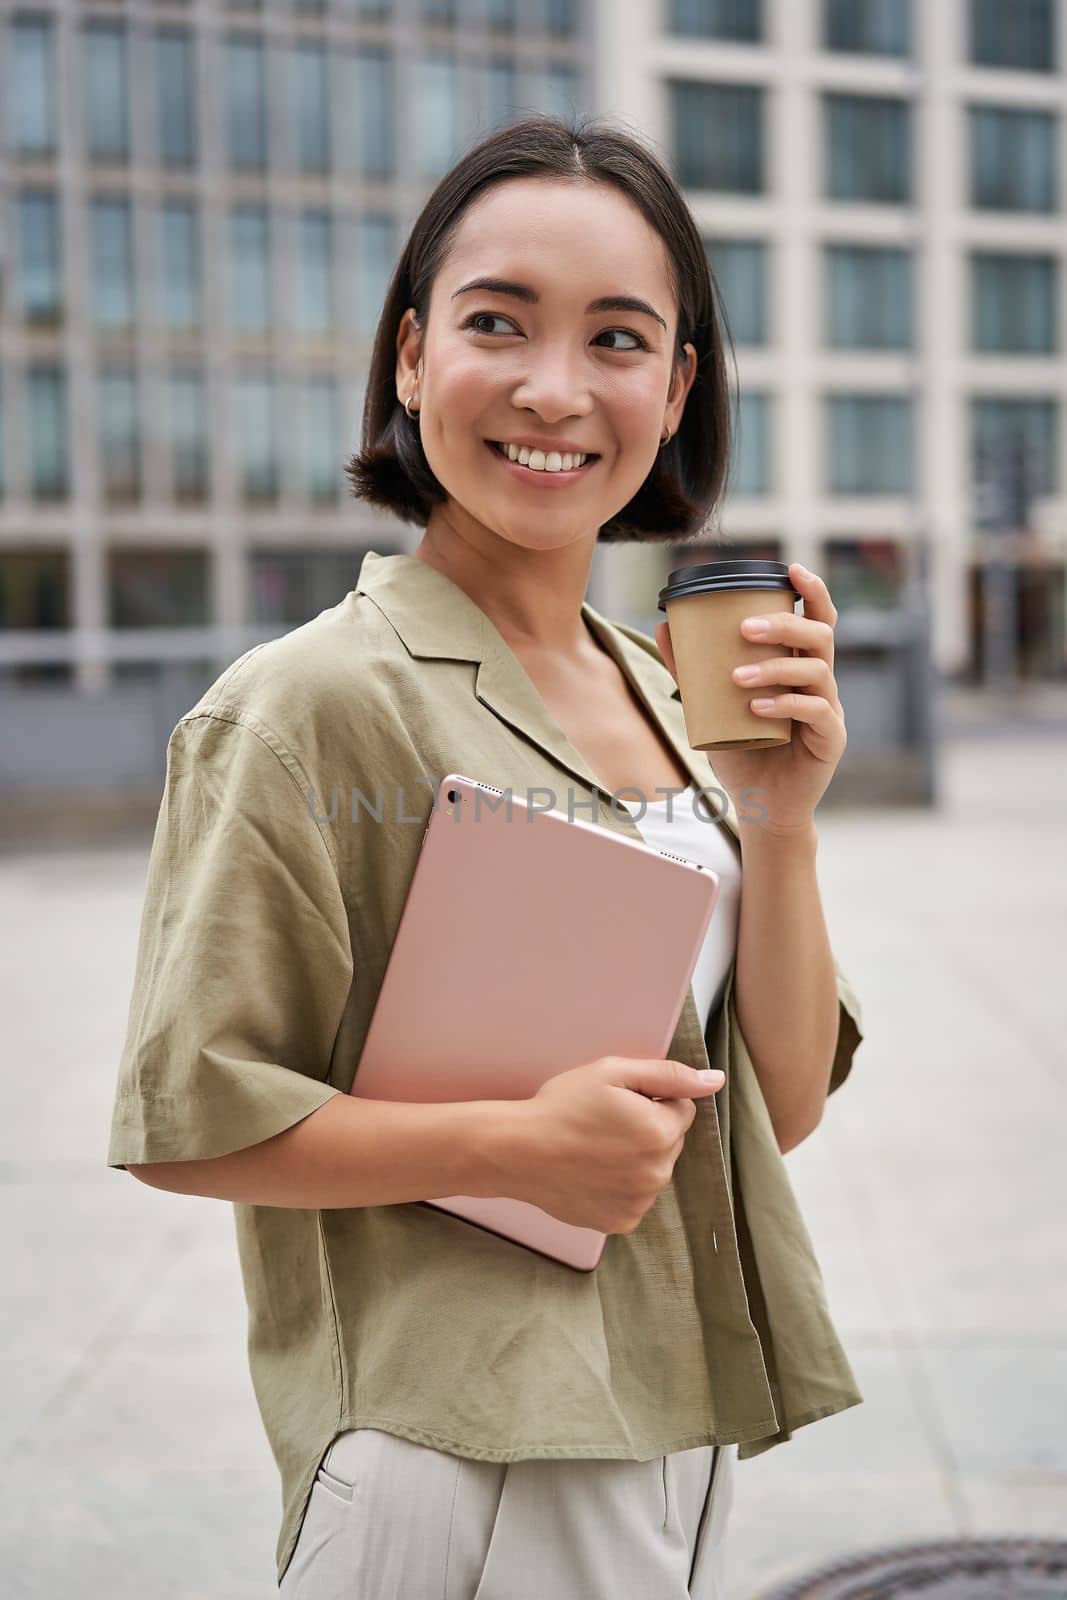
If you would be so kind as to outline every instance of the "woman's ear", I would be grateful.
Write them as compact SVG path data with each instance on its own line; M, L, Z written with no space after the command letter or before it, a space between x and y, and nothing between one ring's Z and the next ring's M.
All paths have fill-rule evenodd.
M417 386L421 359L421 333L416 322L414 308L410 307L404 312L399 324L396 341L397 359L394 380L401 402L405 396L409 397Z

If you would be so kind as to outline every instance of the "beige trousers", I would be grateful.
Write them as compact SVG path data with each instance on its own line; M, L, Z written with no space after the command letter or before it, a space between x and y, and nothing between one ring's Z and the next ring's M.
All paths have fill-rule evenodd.
M734 1445L700 1447L648 1460L562 1459L491 1463L450 1455L380 1430L363 1428L338 1434L323 1458L294 1551L279 1588L286 1600L545 1600L546 1595L578 1600L725 1600L723 1561L725 1528L733 1497Z

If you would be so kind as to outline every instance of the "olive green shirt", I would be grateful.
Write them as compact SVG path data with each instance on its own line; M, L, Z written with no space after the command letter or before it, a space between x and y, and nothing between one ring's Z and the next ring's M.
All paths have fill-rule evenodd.
M356 589L305 625L242 654L179 721L168 742L165 787L152 845L129 1015L112 1121L108 1166L222 1156L270 1138L350 1089L440 778L455 770L521 796L546 787L565 810L641 840L639 829L566 738L512 650L479 607L451 580L409 555L366 553ZM610 1235L596 1270L576 1271L423 1203L310 1210L236 1203L236 1236L249 1314L248 1349L253 1385L282 1480L283 1514L276 1554L280 1584L295 1545L319 1461L339 1431L373 1426L450 1453L488 1461L565 1457L646 1459L699 1445L738 1441L741 1460L789 1439L794 1430L863 1400L828 1311L821 1275L733 1007L733 970L704 1034L690 987L668 1056L726 1072L724 1089L700 1100L672 1177L633 1233ZM688 747L678 690L651 637L603 618L586 602L582 614L698 785L717 784L708 756ZM830 1092L846 1079L861 1033L859 1004L834 957L841 1014ZM733 805L723 820L741 861Z

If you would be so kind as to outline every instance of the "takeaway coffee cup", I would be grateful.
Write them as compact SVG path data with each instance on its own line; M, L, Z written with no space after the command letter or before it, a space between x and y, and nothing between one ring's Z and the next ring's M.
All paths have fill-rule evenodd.
M696 564L671 572L665 587L659 592L658 609L666 611L689 744L694 750L755 749L789 743L792 731L791 719L762 717L750 709L750 699L781 691L782 685L739 685L731 675L736 667L796 652L782 643L753 641L741 632L741 622L749 616L792 611L799 597L788 577L788 564L772 560L732 559Z

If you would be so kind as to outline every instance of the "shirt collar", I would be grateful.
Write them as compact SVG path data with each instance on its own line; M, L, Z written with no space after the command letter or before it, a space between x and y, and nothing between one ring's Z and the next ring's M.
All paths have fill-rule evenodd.
M461 660L479 664L474 691L478 700L590 788L611 798L549 711L522 664L485 613L456 583L430 565L404 553L382 555L372 550L365 552L355 592L367 595L389 621L413 658ZM657 723L695 785L722 791L709 799L718 814L726 797L723 820L736 842L740 836L735 806L718 783L706 752L692 750L686 736L679 688L652 643L602 616L586 601L581 612L594 635L615 661L651 717Z

